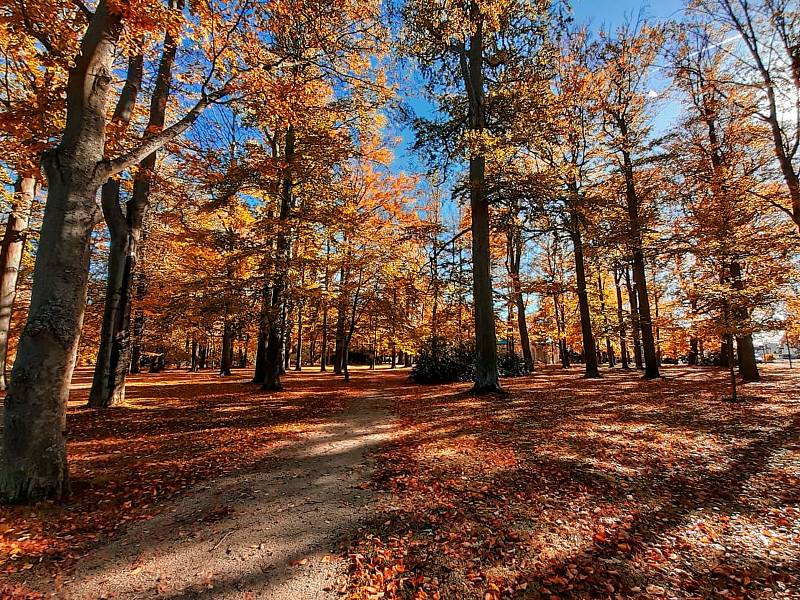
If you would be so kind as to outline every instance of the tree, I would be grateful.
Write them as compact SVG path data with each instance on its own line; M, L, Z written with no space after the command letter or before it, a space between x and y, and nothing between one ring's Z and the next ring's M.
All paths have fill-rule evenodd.
M124 26L135 29L150 27L158 29L169 14L167 10L160 18L137 18L136 6L124 14L105 0L100 0L86 27L68 76L66 92L66 120L63 134L57 146L45 155L43 163L48 185L47 200L34 272L34 280L28 319L21 337L8 394L5 400L3 465L0 474L0 496L11 502L30 502L45 498L62 498L68 491L65 424L65 409L84 311L91 233L100 216L94 196L105 181L140 161L191 126L207 106L230 91L227 83L209 91L210 75L200 92L200 98L184 116L161 132L148 136L142 143L114 158L106 157L107 104L113 92L113 65Z
M759 107L753 114L768 126L763 137L771 143L786 190L787 203L781 197L775 198L770 195L769 203L788 214L800 230L800 106L800 53L797 48L800 37L800 14L792 0L698 0L691 6L709 20L725 29L722 33L726 36L733 32L744 47L742 52L728 48L732 41L726 37L722 47L725 53L733 56L727 67L742 72L743 79L738 82L739 86L746 89L754 85L760 90Z
M647 111L648 78L663 39L663 32L647 26L623 26L613 36L605 35L601 50L602 72L601 106L605 115L604 128L608 144L624 183L624 203L627 214L628 240L638 311L638 320L642 338L646 378L660 377L654 336L646 270L644 242L645 230L642 207L643 199L639 193L636 172L637 153L643 153L648 142L649 126Z
M449 120L438 123L418 121L419 141L423 143L427 137L435 139L452 155L466 155L469 159L467 182L471 223L476 363L474 393L502 392L498 379L497 348L493 302L490 251L490 233L491 173L487 174L487 156L497 149L503 124L500 118L515 87L515 82L541 80L543 52L546 28L550 17L549 3L513 1L495 5L485 5L474 0L452 3L410 0L403 6L404 30L407 52L417 60L426 78L428 91Z

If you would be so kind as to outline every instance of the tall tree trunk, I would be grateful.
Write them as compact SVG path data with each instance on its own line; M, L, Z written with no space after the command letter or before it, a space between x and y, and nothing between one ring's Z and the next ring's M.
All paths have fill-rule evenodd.
M323 309L322 332L321 346L320 363L320 372L327 372L328 346L328 305L326 299Z
M573 206L570 216L571 221L570 234L573 244L576 274L577 290L585 365L585 378L600 378L597 359L597 351L593 334L586 281L582 236L580 230L579 215Z
M282 355L283 367L281 374L285 374L288 370L290 365L291 351L293 324L294 325L290 317L291 309L286 303L284 303L282 321L282 329L283 335L282 339L283 349Z
M42 160L48 182L48 194L36 260L28 320L21 336L8 393L5 399L2 472L0 476L0 497L11 502L27 502L50 498L61 499L68 491L68 472L66 452L66 406L84 313L92 232L100 216L95 197L102 180L97 178L97 166L104 157L107 98L113 82L113 61L121 29L120 18L109 14L105 1L101 0L96 8L68 77L66 127L59 145Z
M526 368L530 372L534 371L534 363L526 317L526 309L520 279L520 271L522 255L524 244L518 227L511 227L508 235L509 251L509 267L517 319L523 358Z
M18 277L24 251L31 208L36 192L36 180L34 175L20 175L15 185L14 202L9 213L0 253L0 390L5 390L7 386L5 376L7 368L9 335L13 308L16 296Z
M220 376L231 376L233 350L233 328L231 324L226 309L221 347L220 366Z
M621 285L622 271L615 266L614 269L614 276L616 292L617 309L617 313L619 333L620 355L622 364L622 368L626 370L630 368L627 345L626 326L623 313L623 303Z
M198 364L198 344L196 338L192 338L191 345L191 351L190 372L197 372L199 367Z
M602 275L602 271L598 270L597 286L600 299L600 309L603 316L606 347L606 351L609 367L614 367L616 363L613 349L609 333L610 329L608 316L606 310L605 292Z
M108 261L108 274L103 322L101 330L101 341L97 357L92 387L89 396L89 406L97 408L107 407L123 400L125 391L125 379L128 372L130 360L130 333L132 302L132 283L141 244L144 219L149 203L151 181L156 164L157 152L153 151L142 160L134 178L132 199L127 203L126 215L122 214L119 199L119 180L110 179L103 187L101 198L103 212L111 234L111 243ZM170 90L172 70L178 46L173 36L168 32L165 37L155 85L151 99L149 117L146 131L151 134L163 131ZM141 58L137 57L136 76L131 85L137 90L141 82ZM119 101L123 103L123 93ZM133 91L134 100L137 91Z
M757 365L755 355L755 351L752 334L747 334L736 337L736 341L738 361L738 370L744 381L752 382L760 380L760 374ZM733 286L736 290L740 291L744 290L744 281L742 275L742 267L740 263L736 261L732 261L730 267L730 272ZM734 316L739 324L747 321L749 317L749 312L747 306L739 305Z
M501 392L497 362L497 345L492 293L489 221L489 207L485 179L485 155L472 155L469 161L469 172L471 219L473 271L473 294L475 325L476 368L473 392L478 393ZM486 128L483 63L484 42L483 37L483 17L479 4L474 0L470 5L470 12L473 29L469 39L469 48L463 51L462 59L468 64L463 76L469 103L468 117L470 131L481 132Z
M297 310L297 333L295 353L295 358L296 362L295 367L295 371L302 371L303 338L303 307L300 303Z
M558 299L558 295L556 291L553 291L552 296L554 307L554 314L556 321L558 343L559 357L563 368L566 369L570 367L570 360L565 336L563 316L563 310L561 304Z
M24 502L47 498L61 498L68 490L65 411L84 313L92 232L100 216L96 200L97 191L105 181L141 160L190 127L206 107L227 91L204 95L184 117L159 134L150 136L135 148L114 159L106 158L105 137L108 98L114 78L113 64L122 27L121 13L112 15L105 0L98 0L68 73L66 92L66 119L64 132L58 146L42 160L48 183L48 195L37 254L28 320L20 341L9 390L5 400L3 466L0 475L0 496L12 502Z
M629 151L623 151L623 173L625 181L627 209L628 213L633 277L635 283L638 302L638 325L641 332L643 356L645 367L645 377L649 379L660 377L659 371L647 285L647 281L643 248L643 235L640 215L639 198L635 187L633 163ZM627 124L623 122L620 129L623 138L627 140L628 135Z
M688 365L695 366L699 364L699 338L695 335L690 336L690 348L687 359ZM697 298L692 297L690 302L692 314L696 314L697 310Z
M340 287L337 311L337 316L335 337L334 360L334 373L338 375L342 373L346 363L344 345L346 332L347 310L349 303L347 296L347 289L348 271L343 264L340 270Z
M281 190L281 203L279 215L279 227L276 238L277 258L272 293L272 306L270 312L270 325L268 337L266 356L266 373L262 389L266 390L279 391L283 389L280 380L281 371L284 367L283 360L284 349L283 344L285 332L281 331L279 323L284 316L285 303L284 296L288 275L290 247L290 237L287 227L292 205L293 183L292 164L295 148L295 133L293 125L288 125L286 132L283 157L287 165L282 173Z
M637 369L643 369L643 365L641 344L640 335L640 324L638 304L638 295L631 281L630 271L626 266L625 273L625 278L630 308L631 320L632 338L634 357L634 361Z
M270 275L265 272L262 289L261 304L259 319L256 354L252 383L263 384L266 376L266 355L269 336L270 314L272 303L272 290L269 279Z

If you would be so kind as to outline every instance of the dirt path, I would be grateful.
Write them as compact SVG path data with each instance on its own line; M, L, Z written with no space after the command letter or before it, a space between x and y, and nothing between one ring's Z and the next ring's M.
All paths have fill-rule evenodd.
M374 395L354 402L337 420L326 422L302 440L276 455L261 471L210 481L166 507L156 518L130 526L121 537L88 555L59 589L58 597L73 599L198 598L241 599L319 599L339 597L337 590L345 584L346 563L340 556L341 544L370 515L374 492L366 488L372 471L370 454L387 438L392 425L386 398Z

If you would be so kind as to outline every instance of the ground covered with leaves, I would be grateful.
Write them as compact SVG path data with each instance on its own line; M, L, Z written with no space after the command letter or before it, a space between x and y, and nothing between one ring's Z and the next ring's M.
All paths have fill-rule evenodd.
M19 581L37 573L65 573L93 548L116 538L126 525L160 513L170 498L181 497L201 483L212 486L225 475L272 468L269 458L350 409L355 398L374 398L393 409L392 441L379 451L371 485L378 499L349 549L350 584L341 590L352 598L708 598L800 598L800 369L767 368L762 383L744 385L745 403L729 403L725 373L713 368L670 367L664 380L644 381L637 372L606 371L600 380L583 380L579 370L545 370L528 377L505 380L509 396L474 398L465 384L428 386L410 383L407 370L356 373L348 386L338 377L316 373L290 374L283 394L261 392L244 370L229 378L175 371L131 377L126 403L102 412L84 408L91 373L78 372L68 415L73 496L65 503L0 508L0 579ZM0 584L0 598L25 597Z
M727 383L724 371L708 368L671 367L662 381L644 381L637 372L607 371L601 380L584 380L577 369L566 372L552 370L503 383L511 393L506 397L473 398L466 394L467 385L392 388L399 420L393 444L383 451L373 485L385 492L379 515L352 547L351 597L448 598L800 598L800 370L766 369L763 382L745 385L746 402L726 403Z
M68 415L71 496L65 503L41 503L31 507L0 507L0 572L6 576L36 569L54 572L70 566L90 548L112 536L124 524L148 518L159 511L164 500L184 492L197 483L231 473L257 468L275 451L347 405L348 394L365 393L358 384L343 391L340 379L327 381L310 374L292 374L293 389L279 394L261 392L258 386L249 383L250 372L238 371L230 378L219 378L215 374L174 371L130 377L125 403L101 411L85 408L92 372L83 369L75 374Z

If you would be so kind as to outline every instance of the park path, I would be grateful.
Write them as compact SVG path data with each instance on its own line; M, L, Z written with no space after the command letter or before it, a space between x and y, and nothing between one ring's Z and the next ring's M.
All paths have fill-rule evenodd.
M316 599L337 598L346 584L347 565L341 550L360 525L371 517L377 499L369 486L373 465L372 453L389 437L392 425L388 396L374 394L352 401L349 407L267 461L262 470L206 482L189 494L171 502L157 517L131 525L122 536L90 553L60 585L55 597L73 600L112 598L122 600L153 598L182 599Z

